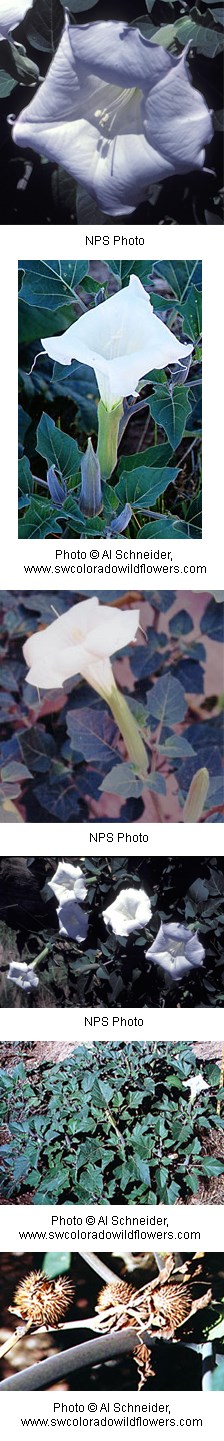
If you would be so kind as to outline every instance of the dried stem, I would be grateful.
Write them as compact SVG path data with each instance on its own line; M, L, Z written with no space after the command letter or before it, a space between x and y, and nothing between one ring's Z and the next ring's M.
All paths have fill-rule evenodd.
M21 1327L17 1327L16 1331L11 1335L7 1339L0 1349L0 1360L17 1344L22 1340L30 1330L32 1326L32 1321L30 1321Z

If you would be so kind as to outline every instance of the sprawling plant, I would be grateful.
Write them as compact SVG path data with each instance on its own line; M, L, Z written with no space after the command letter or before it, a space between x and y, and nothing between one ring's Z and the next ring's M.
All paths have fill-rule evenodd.
M61 1065L49 1065L30 1077L21 1060L11 1071L1 1070L0 1079L2 1118L9 1128L9 1137L1 1148L1 1186L4 1197L10 1201L30 1188L35 1204L61 1200L82 1203L104 1201L164 1204L187 1200L191 1194L197 1192L200 1177L220 1176L224 1163L219 1157L219 1138L222 1134L221 1108L223 1099L219 1068L211 1062L203 1066L208 1087L197 1087L189 1108L189 1095L192 1091L192 1081L202 1075L191 1046L184 1043L155 1043L145 1045L116 1043L93 1046L91 1051L84 1046L78 1047L71 1058ZM209 1142L210 1130L215 1127L217 1134L217 1157L210 1154Z

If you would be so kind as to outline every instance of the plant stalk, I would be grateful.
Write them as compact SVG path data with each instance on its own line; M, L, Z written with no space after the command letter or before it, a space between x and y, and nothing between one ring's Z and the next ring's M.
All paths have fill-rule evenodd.
M19 1343L30 1330L32 1325L31 1320L23 1326L18 1328L17 1328L15 1333L12 1334L2 1346L0 1349L0 1360Z
M45 1388L55 1381L61 1380L66 1376L75 1371L79 1372L82 1367L87 1367L115 1357L130 1353L135 1350L137 1341L136 1329L127 1327L124 1331L118 1332L114 1330L108 1335L100 1336L68 1350L42 1360L41 1364L35 1363L17 1374L12 1375L0 1383L0 1390L13 1391L31 1391ZM153 1345L155 1339L150 1337L148 1344Z

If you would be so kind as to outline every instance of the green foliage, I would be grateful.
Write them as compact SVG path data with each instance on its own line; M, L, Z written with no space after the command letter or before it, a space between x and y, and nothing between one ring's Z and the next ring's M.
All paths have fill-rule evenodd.
M209 1065L204 1068L208 1082L213 1073L209 1091L201 1094L191 1110L182 1084L193 1071L197 1075L197 1062L190 1046L185 1043L150 1043L146 1045L113 1043L88 1049L84 1046L78 1047L66 1062L42 1068L41 1077L33 1071L31 1080L22 1060L15 1064L6 1090L0 1072L0 1090L3 1120L9 1127L12 1139L1 1147L2 1190L5 1198L13 1200L19 1192L22 1202L22 1186L34 1188L36 1205L60 1200L97 1203L103 1196L104 1202L146 1204L169 1204L175 1188L176 1199L187 1199L190 1188L197 1190L200 1176L205 1174L205 1157L201 1150L204 1119L211 1127L220 1082L219 1069ZM223 1164L216 1161L215 1175L221 1174Z
M188 15L178 19L180 7L176 0L167 0L167 5L171 12L176 11L177 17L164 25L160 25L158 30L155 24L144 25L144 32L153 43L162 45L166 49L170 49L178 41L178 46L183 47L189 43L191 43L196 52L212 59L223 49L223 42L222 29L223 15L220 7L205 0L199 10L197 5L192 6ZM149 13L157 8L150 0L146 0L146 7Z

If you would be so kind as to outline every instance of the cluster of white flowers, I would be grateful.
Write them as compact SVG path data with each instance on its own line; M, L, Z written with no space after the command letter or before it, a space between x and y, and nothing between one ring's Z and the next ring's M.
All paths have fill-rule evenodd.
M190 928L176 922L161 924L156 938L145 954L153 963L160 966L169 976L171 981L178 981L189 972L193 972L196 967L202 966L205 954L204 948L198 939L197 933L193 933ZM126 939L135 929L144 927L148 922L152 914L151 903L144 890L131 889L121 890L111 905L102 913L107 926L110 925L115 935Z
M164 970L172 983L180 980L187 974L202 966L205 952L196 932L178 922L163 922L154 941L145 953L147 959ZM81 868L68 863L60 862L49 886L59 902L57 912L60 932L82 944L86 939L88 928L88 917L80 903L84 901L87 895L87 887ZM122 889L111 903L102 913L105 924L119 940L127 941L128 937L136 930L146 927L152 916L151 902L144 889L130 888ZM11 963L7 978L25 990L30 990L38 985L38 979L30 966L25 963Z

